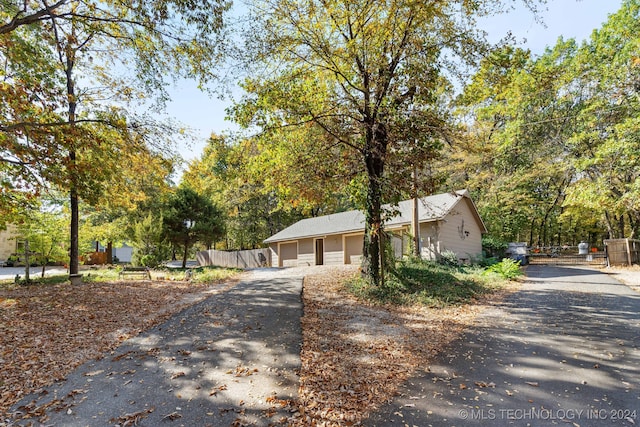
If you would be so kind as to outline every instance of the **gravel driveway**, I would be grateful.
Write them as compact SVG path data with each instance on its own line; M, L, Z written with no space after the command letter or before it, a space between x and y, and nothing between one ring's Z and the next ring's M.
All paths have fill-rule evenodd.
M538 266L528 266L528 280L522 290L510 296L501 305L480 315L477 326L470 330L435 362L418 376L408 381L397 398L371 417L365 424L372 426L475 426L480 425L503 426L547 426L551 425L596 426L640 426L640 295L604 273L588 269Z

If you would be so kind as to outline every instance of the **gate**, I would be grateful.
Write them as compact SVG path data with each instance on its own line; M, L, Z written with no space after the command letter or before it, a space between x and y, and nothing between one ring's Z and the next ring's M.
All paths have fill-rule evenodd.
M550 247L537 247L531 248L528 255L529 263L532 264L558 265L577 265L592 266L596 267L601 266L607 266L607 255L606 251L601 251L594 247L585 254L580 254L579 246L552 246Z
M616 266L625 265L630 266L634 264L640 264L640 240L629 239L623 238L625 239L612 239L604 240L605 247L606 247L609 260L609 265Z

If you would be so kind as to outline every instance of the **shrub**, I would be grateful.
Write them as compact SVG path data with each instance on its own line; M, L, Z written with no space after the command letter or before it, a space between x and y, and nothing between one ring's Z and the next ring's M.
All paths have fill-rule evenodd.
M402 305L417 305L429 307L445 307L471 303L476 297L494 291L502 285L502 281L487 277L482 275L483 270L473 266L449 266L430 261L410 259L399 263L396 271L385 277L384 286L372 286L366 279L359 277L352 279L346 283L347 289L357 297L372 303L388 303Z
M482 239L482 247L487 257L494 257L501 258L505 256L506 250L508 248L508 244L500 239L495 237L487 236L483 236Z
M511 280L519 276L524 275L520 267L520 262L507 258L505 258L500 262L492 265L486 268L485 274L496 274L505 279Z
M459 263L458 258L456 253L450 250L446 250L441 253L439 260L440 263L444 265L454 267L459 265Z

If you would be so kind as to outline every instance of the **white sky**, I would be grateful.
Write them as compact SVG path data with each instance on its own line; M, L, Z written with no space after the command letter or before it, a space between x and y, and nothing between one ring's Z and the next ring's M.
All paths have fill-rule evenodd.
M545 26L539 24L528 10L522 7L508 14L485 20L483 25L492 42L503 38L509 30L523 46L530 49L534 55L543 53L546 47L554 45L560 35L566 39L574 38L580 42L589 38L592 31L600 27L607 19L608 15L617 11L622 4L622 0L549 0L541 16ZM229 105L228 101L221 101L199 91L193 82L183 81L171 91L172 100L167 107L168 115L196 131L199 138L192 146L184 148L181 152L186 161L199 158L209 136L213 132L220 134L227 130L237 129L232 122L225 121L225 108Z

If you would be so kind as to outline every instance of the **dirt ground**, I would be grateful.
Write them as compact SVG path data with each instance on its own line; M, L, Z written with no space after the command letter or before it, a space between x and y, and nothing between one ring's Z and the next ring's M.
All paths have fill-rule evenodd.
M640 266L636 265L630 267L609 267L602 270L628 286L637 292L640 292Z

